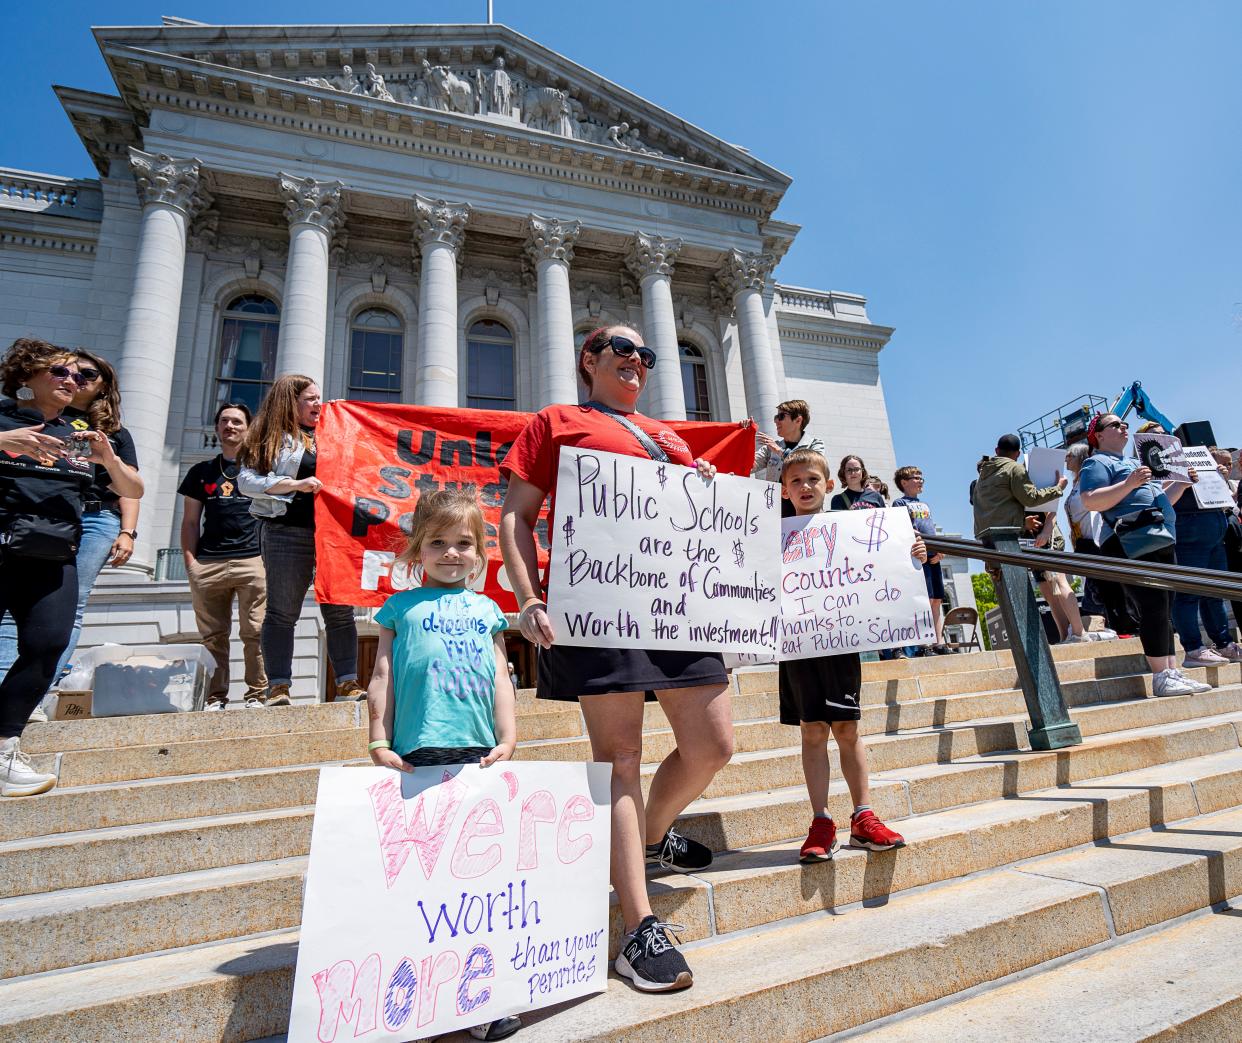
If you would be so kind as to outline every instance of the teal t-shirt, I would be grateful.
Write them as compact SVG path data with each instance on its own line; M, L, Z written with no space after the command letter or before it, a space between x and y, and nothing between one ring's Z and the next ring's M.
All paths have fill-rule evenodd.
M422 587L392 594L374 617L377 624L395 631L392 659L394 699L393 750L403 756L419 748L495 747L496 741L494 723L495 671L494 635L506 627L505 617L491 599L466 589Z

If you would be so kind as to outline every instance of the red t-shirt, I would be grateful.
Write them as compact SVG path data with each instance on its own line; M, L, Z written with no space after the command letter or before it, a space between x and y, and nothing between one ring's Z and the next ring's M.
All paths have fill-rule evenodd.
M554 405L545 408L535 415L517 438L500 466L500 471L506 478L515 475L549 494L555 490L561 446L571 446L645 458L649 456L635 436L612 416L582 406ZM694 457L684 440L660 422L636 413L625 416L652 437L674 464L694 466Z

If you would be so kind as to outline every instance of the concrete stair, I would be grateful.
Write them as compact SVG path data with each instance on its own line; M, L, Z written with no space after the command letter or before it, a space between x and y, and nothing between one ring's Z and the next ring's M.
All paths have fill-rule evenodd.
M1029 1031L1031 1011L1057 1011L1038 1022L1044 1039L1226 1038L1242 1005L1242 980L1179 953L1185 977L1170 967L1166 938L1218 957L1236 951L1242 924L1224 905L1242 893L1242 667L1195 672L1218 686L1204 696L1154 699L1133 641L1053 649L1066 692L1086 740L1080 747L1048 753L1025 750L1025 711L1010 657L1003 652L865 665L863 702L876 812L906 836L907 847L883 854L843 849L832 862L802 867L795 859L809 819L795 731L777 723L774 670L744 671L733 677L738 753L678 825L719 852L713 866L696 876L652 876L652 904L660 918L679 923L697 984L686 993L652 998L613 980L607 994L527 1018L524 1040L637 1039L654 1030L666 1038L811 1039L842 1033L910 1039L998 1039ZM281 1036L287 1017L318 766L365 759L364 707L346 704L36 725L22 742L38 762L60 767L62 785L41 797L0 801L0 1040L253 1040ZM535 702L527 691L519 695L521 758L571 760L590 755L577 706ZM673 742L662 712L653 704L646 709L644 769L649 778ZM838 780L829 799L834 816L847 823L850 799ZM621 929L614 903L612 949ZM1171 977L1179 988L1147 989Z

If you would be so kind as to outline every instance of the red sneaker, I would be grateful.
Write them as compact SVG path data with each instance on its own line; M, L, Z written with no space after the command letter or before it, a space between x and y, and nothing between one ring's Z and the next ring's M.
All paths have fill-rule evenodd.
M814 817L807 838L801 847L799 860L803 863L809 863L830 860L839 847L836 828L832 818Z
M851 826L850 847L864 848L874 851L882 851L905 845L904 838L884 825L872 811L868 810L851 817Z

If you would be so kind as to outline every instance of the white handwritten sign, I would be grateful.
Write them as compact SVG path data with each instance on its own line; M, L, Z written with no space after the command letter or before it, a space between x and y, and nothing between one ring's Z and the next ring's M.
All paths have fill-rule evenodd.
M293 1043L329 1043L362 1037L380 1043L422 1039L606 989L607 974L608 863L610 839L610 767L604 764L507 762L483 770L475 765L427 768L404 774L385 768L323 768L321 772L312 837L288 1039Z
M1027 471L1032 483L1038 488L1045 488L1055 486L1066 469L1064 450L1045 447L1034 447L1027 452ZM1042 511L1046 513L1055 513L1061 501L1059 496L1029 508L1033 511Z
M1217 463L1206 446L1185 446L1183 451L1188 467L1196 469L1198 480L1190 486L1199 507L1204 509L1219 508L1230 508L1236 505L1228 483L1217 468Z
M787 660L928 643L936 638L921 564L910 556L915 534L905 507L829 513L783 519L783 547L782 606L779 659Z
M707 482L692 468L609 453L564 447L560 455L551 558L549 610L558 642L566 645L770 653L775 650L779 597L780 488L776 484L723 474Z

